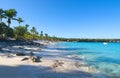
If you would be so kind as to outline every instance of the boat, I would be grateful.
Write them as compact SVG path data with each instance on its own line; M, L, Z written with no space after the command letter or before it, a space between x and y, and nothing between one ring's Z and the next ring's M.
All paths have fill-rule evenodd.
M105 45L109 44L107 42L103 42L104 46Z

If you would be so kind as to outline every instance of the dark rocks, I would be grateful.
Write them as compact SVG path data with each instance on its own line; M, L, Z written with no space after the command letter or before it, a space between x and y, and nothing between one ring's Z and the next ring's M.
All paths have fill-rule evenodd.
M20 60L22 61L29 60L33 62L41 62L40 58L41 60L41 57L37 56L31 56L29 57L25 57L22 59Z
M41 62L40 59L42 57L36 56L31 56L30 59L32 62Z
M23 53L17 53L16 56L25 56L27 54Z

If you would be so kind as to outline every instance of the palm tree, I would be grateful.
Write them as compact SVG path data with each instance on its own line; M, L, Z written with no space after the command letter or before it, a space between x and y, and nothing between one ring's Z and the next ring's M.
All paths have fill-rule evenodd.
M25 25L28 29L29 25L28 24Z
M48 40L48 35L49 34L45 33L45 39Z
M8 21L7 19L8 25L9 27L11 23L11 18L12 20L15 16L16 18L17 12L15 9L10 9L5 11L5 16L6 14Z
M36 34L37 32L35 27L32 27L32 29L30 31L32 35L33 39L34 39L35 32Z
M25 21L23 19L19 17L17 20L19 24L20 27L20 23Z
M33 28L30 30L32 34L35 34L36 30L35 27L31 27Z
M2 22L2 18L5 18L4 11L1 7L0 10L0 22Z
M40 35L40 39L43 40L43 35L44 37L43 32L44 31L41 31Z

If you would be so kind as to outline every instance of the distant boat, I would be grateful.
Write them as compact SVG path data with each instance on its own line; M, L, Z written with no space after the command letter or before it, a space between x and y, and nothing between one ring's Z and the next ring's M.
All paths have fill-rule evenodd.
M109 44L107 42L103 42L104 46L105 45Z

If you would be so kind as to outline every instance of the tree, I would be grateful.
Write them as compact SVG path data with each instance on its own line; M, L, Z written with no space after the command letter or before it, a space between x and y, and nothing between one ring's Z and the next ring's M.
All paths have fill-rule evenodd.
M27 31L26 26L19 26L14 28L15 38L18 39L24 39L25 35Z
M26 32L28 33L25 33L25 39L30 40L32 39L32 36L30 32Z
M30 29L31 34L35 34L36 30L35 26L34 28L33 26L31 30Z
M8 37L13 37L14 35L13 29L7 26L5 23L1 22L0 25L0 36L1 38L5 37L3 38Z
M40 35L40 39L43 40L43 31L41 31Z
M0 25L0 36L2 39L5 34L5 31L7 27L7 25L3 22L1 22Z
M49 34L45 33L45 40L48 40L48 35Z
M28 29L29 25L28 24L25 25Z
M5 18L4 10L1 8L0 9L0 22L2 22L2 19Z
M17 20L19 24L20 27L20 23L24 22L24 20L23 19L19 17Z
M11 18L12 20L15 16L16 18L17 12L15 9L10 9L5 11L5 16L6 14L8 21L7 19L8 24L9 28L11 23Z
M11 28L7 26L5 33L6 36L9 37L14 37L14 30Z
M39 32L37 32L35 27L32 27L32 29L30 31L32 35L32 36L34 40L36 36L37 38L38 33Z

